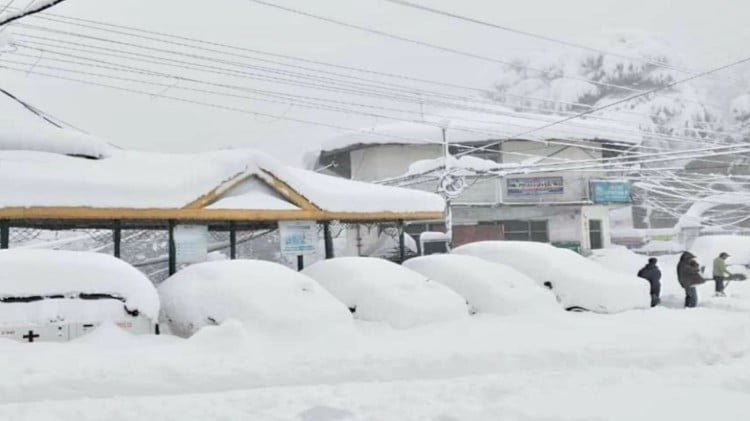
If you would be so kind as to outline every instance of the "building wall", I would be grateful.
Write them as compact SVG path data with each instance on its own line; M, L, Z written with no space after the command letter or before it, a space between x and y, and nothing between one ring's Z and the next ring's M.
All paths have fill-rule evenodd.
M368 181L380 180L401 175L405 173L413 162L426 159L434 159L442 156L442 150L440 145L377 145L354 150L350 152L351 178L355 180Z

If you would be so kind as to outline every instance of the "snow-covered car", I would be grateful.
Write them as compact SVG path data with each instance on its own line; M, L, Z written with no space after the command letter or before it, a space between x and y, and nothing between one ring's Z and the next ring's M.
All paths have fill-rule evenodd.
M158 288L162 303L162 319L176 335L188 337L206 325L218 325L230 319L238 320L245 326L263 329L294 328L325 328L351 324L352 317L347 308L313 280L302 274L277 263L257 260L225 260L195 264L181 270L163 282Z
M551 292L541 287L532 279L512 267L467 255L453 254L434 254L432 255L413 258L403 262L404 266L448 287L463 297L468 303L471 313L490 313L504 315L539 312L560 311L560 308Z
M341 257L317 262L302 271L314 279L348 307L356 318L367 321L384 322L396 328L406 328L429 323L459 319L468 315L468 309L464 299L448 288L418 273L383 259L364 257Z
M513 241L488 241L467 244L454 249L452 253L473 256L510 266L529 276L542 286L552 289L561 305L568 310L585 310L603 313L614 313L633 309L650 308L650 299L648 283L635 276L629 276L609 269L570 250L558 248L545 243Z
M0 337L28 342L45 341L65 341L79 337L103 323L113 323L132 333L142 334L154 332L159 311L159 299L155 287L144 274L122 260L101 253L32 249L11 249L0 251Z

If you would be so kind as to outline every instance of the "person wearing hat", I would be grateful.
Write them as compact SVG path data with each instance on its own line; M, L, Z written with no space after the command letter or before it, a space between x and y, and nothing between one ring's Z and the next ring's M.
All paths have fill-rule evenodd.
M715 292L716 296L725 297L724 287L725 289L725 284L724 282L726 278L733 275L727 270L726 260L729 256L729 254L725 252L721 252L718 257L713 260L713 277L715 281Z
M660 303L660 297L661 285L660 281L662 274L657 264L657 260L655 257L651 257L643 268L641 268L637 274L638 277L645 279L649 282L650 286L651 303L651 307L654 307Z
M705 282L706 281L701 275L701 271L699 265L695 259L695 256L691 253L686 251L681 256L677 266L677 270L678 280L686 295L685 300L685 308L691 308L696 307L698 302L698 298L696 286Z

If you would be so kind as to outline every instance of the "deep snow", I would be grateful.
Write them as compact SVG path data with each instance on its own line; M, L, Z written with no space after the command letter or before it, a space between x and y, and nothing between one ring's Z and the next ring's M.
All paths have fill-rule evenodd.
M744 421L750 411L750 322L746 304L750 303L750 282L730 285L727 299L703 298L698 309L685 310L667 300L667 306L610 314L554 312L549 314L496 316L485 314L407 329L392 329L385 324L357 321L353 330L324 332L305 330L274 332L230 321L219 327L209 326L188 339L166 336L132 336L109 325L68 344L40 343L32 345L0 340L0 419L29 420L111 420L155 419L176 420L223 419L284 420L335 419L370 420L608 420ZM630 274L646 259L625 249L610 249L597 256L614 270ZM678 289L672 274L674 256L660 257L667 295Z

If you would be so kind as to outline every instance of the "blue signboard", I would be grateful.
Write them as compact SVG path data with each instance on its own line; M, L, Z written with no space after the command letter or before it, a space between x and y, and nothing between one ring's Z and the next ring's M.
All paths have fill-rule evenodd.
M511 197L562 194L564 193L563 177L538 177L516 178L511 178L507 179L507 195Z
M593 203L631 203L630 188L630 184L626 181L591 181L591 191Z

